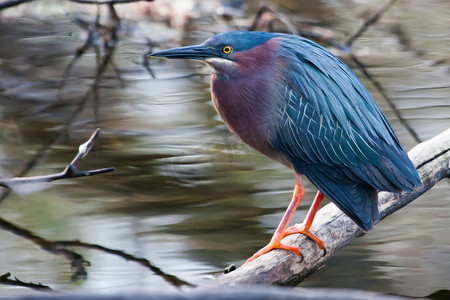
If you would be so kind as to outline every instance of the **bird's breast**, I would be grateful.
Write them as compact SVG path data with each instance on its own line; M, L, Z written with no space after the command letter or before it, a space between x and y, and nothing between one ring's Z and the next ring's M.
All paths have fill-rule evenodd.
M212 99L215 108L231 132L237 136L247 144L270 158L278 160L279 153L275 151L270 141L275 132L278 122L278 100L273 85L269 84L262 76L255 75L247 78L242 78L230 79L213 73L211 80Z

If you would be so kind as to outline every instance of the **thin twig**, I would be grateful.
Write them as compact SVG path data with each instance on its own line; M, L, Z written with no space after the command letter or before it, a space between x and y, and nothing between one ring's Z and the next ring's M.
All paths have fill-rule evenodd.
M421 143L422 141L418 135L415 131L406 121L402 116L400 112L387 94L383 86L369 73L364 65L354 54L350 53L349 56L361 71L372 83L388 104L390 108L397 118L401 124L402 124L417 143Z
M92 176L110 172L115 170L115 168L105 168L94 170L85 171L81 171L76 168L76 164L83 158L87 155L99 133L100 129L97 129L90 138L87 142L79 146L79 151L78 153L70 164L68 164L64 171L54 174L38 176L28 177L17 177L0 180L0 186L13 189L16 185L31 184L49 182L57 180L73 178L82 177Z
M149 38L147 38L147 43L146 43L148 47L148 52L143 55L142 60L142 64L144 67L148 72L153 79L157 78L156 77L155 74L151 68L149 59L147 55L153 52L153 49L156 44Z
M309 38L314 40L331 46L335 48L346 52L350 52L350 48L345 44L341 42L330 36L329 36L315 32L309 29L312 27L307 25L302 25L301 28L297 28L289 19L288 17L282 14L267 6L263 5L257 11L251 25L247 29L248 31L252 31L256 30L259 22L262 16L265 12L269 12L274 15L274 19L269 22L269 26L268 30L271 32L278 31L273 25L278 21L286 25L289 30L291 34L298 35Z
M252 23L248 28L247 31L252 31L256 30L256 28L260 20L264 13L268 12L272 13L275 17L274 19L270 21L269 26L269 31L273 31L273 25L276 21L280 21L282 23L286 25L286 26L293 35L298 35L298 32L296 27L290 22L289 18L265 5L262 5L258 10Z
M388 9L394 5L397 0L390 0L377 11L360 26L356 32L350 35L344 44L347 46L349 56L356 65L366 77L373 84L377 90L386 101L392 111L399 121L406 129L417 143L423 142L415 131L406 121L402 116L400 112L397 108L392 100L388 95L381 83L376 80L367 70L363 63L355 56L351 50L351 47L355 40L359 37L372 25L377 22L380 18Z
M382 15L391 7L394 5L397 0L391 0L384 5L375 13L369 18L363 22L363 24L352 34L348 37L344 44L348 46L351 46L357 38L361 36L370 26L377 22Z
M144 2L142 1L148 2L152 2L155 0L68 0L75 3L84 4L94 4L99 5L122 4L138 2Z
M25 3L34 1L36 0L11 0L7 1L3 1L1 4L0 2L0 10L6 9L12 7Z
M15 275L13 280L8 277L11 277L11 273L9 272L2 275L0 275L0 284L6 285L17 286L25 287L41 291L54 291L48 286L39 283L26 282L19 280Z

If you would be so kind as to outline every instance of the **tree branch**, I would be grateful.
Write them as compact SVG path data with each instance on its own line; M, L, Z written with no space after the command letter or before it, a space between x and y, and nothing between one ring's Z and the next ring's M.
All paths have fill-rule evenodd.
M375 87L383 98L385 99L391 110L397 118L401 124L405 127L408 132L417 143L421 143L422 141L415 130L414 130L402 116L399 110L391 99L381 83L372 76L362 62L352 53L350 53L349 56L360 70L366 77Z
M363 22L363 24L352 34L348 37L345 43L349 47L353 44L355 40L361 36L369 27L378 21L385 12L397 2L397 0L391 0L384 5L375 13L369 18Z
M68 164L64 171L54 174L40 176L26 177L17 177L0 180L0 186L13 189L19 185L28 184L42 183L49 182L56 180L66 179L71 178L92 176L110 172L115 170L115 168L105 168L93 170L85 171L81 171L76 168L76 164L83 158L86 156L92 147L99 133L100 129L97 129L93 134L88 141L83 144L79 146L79 151L75 157L70 164Z
M128 3L141 2L152 2L155 0L69 0L69 1L80 4L86 4L105 5L124 4Z
M15 279L10 279L11 273L8 272L0 276L0 284L7 285L18 286L30 288L35 290L46 291L52 291L52 290L49 286L43 285L40 283L25 282L20 280L16 277L13 278Z
M311 230L315 234L325 242L326 254L319 249L315 243L305 236L297 234L286 237L284 243L290 245L301 245L303 261L293 253L282 250L274 250L266 254L228 274L222 276L202 287L215 288L228 285L272 284L289 285L296 285L322 266L328 258L334 255L339 249L348 244L354 239L364 234L361 229L334 205L330 203L324 207L318 212ZM379 200L380 220L400 209L430 189L440 180L450 176L450 128L444 132L433 138L414 147L408 154L416 167L422 179L422 187L410 192L405 192L398 194L379 192Z
M25 3L34 1L36 0L11 0L7 1L3 1L1 4L0 2L0 10L6 9L12 7Z

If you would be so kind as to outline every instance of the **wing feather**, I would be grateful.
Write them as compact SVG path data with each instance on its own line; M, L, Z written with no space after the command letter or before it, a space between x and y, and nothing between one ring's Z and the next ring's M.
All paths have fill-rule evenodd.
M378 214L376 206L376 190L384 190L394 192L402 190L410 191L416 186L420 186L420 179L417 172L376 103L359 80L348 67L327 50L306 39L289 37L282 45L284 49L282 59L290 63L285 65L286 69L282 86L284 100L282 118L272 144L277 151L286 153L293 166L297 171L306 175L316 186L364 229L370 229Z

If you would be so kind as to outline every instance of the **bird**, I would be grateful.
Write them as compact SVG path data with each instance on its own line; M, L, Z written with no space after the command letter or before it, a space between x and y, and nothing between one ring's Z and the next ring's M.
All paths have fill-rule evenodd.
M313 240L322 250L325 243L310 231L315 216L325 196L361 228L365 232L371 230L380 217L378 207L378 190L396 193L413 190L421 185L420 176L382 112L366 88L350 68L329 51L315 42L296 35L251 31L232 31L215 35L199 45L180 47L147 54L150 58L171 59L191 59L205 62L211 69L211 92L213 105L230 131L251 147L268 157L292 169L295 175L295 185L292 199L269 243L248 259L246 264L273 249L285 249L301 256L300 247L283 244L281 239L292 234L304 234ZM318 191L306 216L304 222L287 227L305 192L303 174L317 187Z

